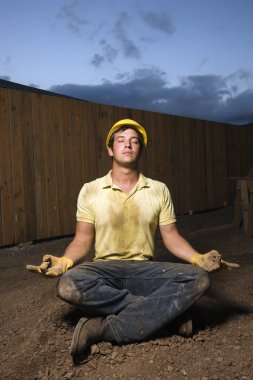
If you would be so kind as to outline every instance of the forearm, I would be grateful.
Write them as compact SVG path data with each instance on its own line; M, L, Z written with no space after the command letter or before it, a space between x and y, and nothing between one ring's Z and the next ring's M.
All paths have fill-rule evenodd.
M64 257L66 257L72 260L73 264L76 264L84 259L89 252L91 247L91 244L87 242L82 241L77 239L74 239L69 245L66 249L64 253Z
M168 239L168 241L164 242L165 246L172 254L180 259L190 263L192 262L192 256L197 253L198 253L183 237L179 235L176 239Z
M189 242L184 239L178 232L175 224L167 224L169 225L160 226L161 233L165 247L173 254L177 257L187 262L197 265L207 271L210 272L220 268L222 260L221 261L221 256L217 250L213 250L205 254L200 254L191 246ZM234 268L236 264L232 264Z
M180 235L177 229L175 224L171 224L173 225L160 226L160 229L165 247L175 256L185 261L190 263L192 260L192 256L198 252L191 246L189 242Z
M64 253L64 257L66 257L72 260L73 264L75 264L79 262L85 258L85 257L89 252L90 251L94 236L94 225L89 223L77 222L76 228L76 232L75 236L73 240L66 249Z

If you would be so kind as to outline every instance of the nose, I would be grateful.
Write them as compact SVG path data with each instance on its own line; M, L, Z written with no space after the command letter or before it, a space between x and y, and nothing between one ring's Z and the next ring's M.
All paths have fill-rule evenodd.
M129 139L130 140L126 140L125 143L125 148L131 148L131 140Z

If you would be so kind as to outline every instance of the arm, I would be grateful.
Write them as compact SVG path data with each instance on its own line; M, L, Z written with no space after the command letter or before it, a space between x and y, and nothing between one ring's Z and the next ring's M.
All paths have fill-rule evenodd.
M165 247L175 256L181 259L190 263L192 263L192 259L193 255L198 253L179 233L176 226L176 222L171 224L164 225L160 225L160 230Z
M85 258L85 256L89 253L92 243L94 235L94 225L92 224L81 222L77 222L75 236L73 240L66 249L64 255L61 257L57 257L50 254L43 255L43 263L37 266L33 265L27 265L26 268L31 271L37 273L50 277L56 277L61 275L78 262Z
M93 241L94 235L94 225L90 223L81 222L77 222L75 236L73 240L68 246L65 251L63 256L68 258L72 260L73 264L75 264L84 259L85 257L89 252Z
M205 254L200 254L180 235L178 231L175 223L166 225L161 225L160 229L163 241L166 248L175 256L185 261L196 265L204 269L209 272L213 271L221 267L221 256L218 251L213 250Z

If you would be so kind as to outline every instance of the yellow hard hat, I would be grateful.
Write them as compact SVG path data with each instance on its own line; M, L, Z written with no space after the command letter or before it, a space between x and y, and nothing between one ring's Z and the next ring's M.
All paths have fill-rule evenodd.
M106 142L106 146L108 150L110 148L109 143L111 137L113 133L119 129L123 126L130 126L134 127L140 132L143 137L143 142L145 147L147 144L147 135L145 129L139 124L135 121L130 119L122 119L115 123L110 130L107 136Z

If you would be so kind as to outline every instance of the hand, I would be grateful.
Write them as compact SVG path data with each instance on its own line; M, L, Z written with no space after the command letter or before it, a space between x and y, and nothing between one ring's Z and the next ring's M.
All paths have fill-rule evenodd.
M235 263L228 262L224 260L221 259L221 264L222 264L229 270L236 269L234 268L239 268L240 266L239 264Z
M56 277L61 275L67 271L67 270L73 266L73 264L72 260L68 258L63 256L62 257L58 257L51 255L47 254L43 256L43 261L40 265L36 266L32 265L27 265L26 268L31 271L37 273L50 277Z
M218 251L214 250L211 251L205 254L198 254L198 253L193 255L191 260L192 262L192 264L197 265L205 270L209 272L211 272L220 268L221 266L221 256Z

